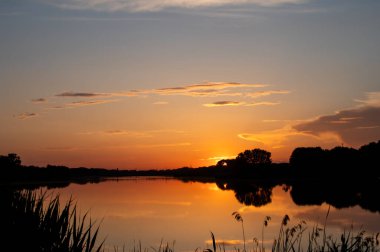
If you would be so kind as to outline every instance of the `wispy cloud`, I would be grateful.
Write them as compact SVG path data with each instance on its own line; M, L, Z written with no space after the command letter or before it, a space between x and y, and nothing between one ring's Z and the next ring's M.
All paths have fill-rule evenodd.
M154 148L171 147L182 147L189 146L192 144L188 142L181 142L179 143L170 143L156 144L152 144L140 145L136 147L143 148Z
M18 119L23 120L31 118L38 116L38 114L36 113L32 113L26 112L24 113L19 114L16 116L14 116Z
M213 7L233 5L255 5L268 7L281 5L284 4L298 4L307 2L307 0L168 0L164 1L160 0L106 0L108 1L100 0L68 0L64 1L58 0L53 0L48 3L67 9L90 10L113 12L117 11L140 12L147 12L158 11L169 8L184 8L188 9L204 7Z
M151 90L145 90L144 94L145 93L151 93L161 95L177 95L196 96L205 97L226 96L235 96L244 95L240 92L231 92L231 89L244 88L260 88L268 86L264 84L251 84L231 82L209 82L207 83L196 84L181 86L173 87L169 87Z
M285 126L285 127L278 129L267 131L263 131L255 133L242 133L238 134L238 137L245 140L250 141L257 142L255 143L267 145L274 147L283 146L284 142L288 140L290 137L306 135L305 133L297 131L289 126Z
M365 99L356 99L355 101L359 103L360 105L358 106L367 106L380 107L380 92L367 92L366 95Z
M92 100L88 101L77 101L67 104L67 106L72 107L90 106L93 105L103 104L115 102L115 100Z
M246 106L273 106L281 104L278 102L267 102L263 101L265 102L258 102L248 103L244 105Z
M141 200L143 201L138 201L135 203L140 204L156 205L160 205L177 206L191 206L192 204L191 202L187 201L172 201L154 200Z
M152 103L155 105L165 105L169 104L169 102L163 101L159 101Z
M216 156L214 157L210 157L206 159L202 159L202 160L217 161L228 159L233 159L237 157L235 156Z
M250 93L247 94L247 96L254 98L258 98L260 97L267 96L275 94L288 94L291 92L288 90L269 90L267 91L261 91Z
M60 105L52 106L53 107L48 107L48 109L70 109L82 107L86 106L90 106L102 104L112 103L118 101L116 100L87 100L83 101L75 101L68 103Z
M214 107L233 106L274 106L280 104L279 102L255 102L249 103L245 102L233 101L218 101L211 103L203 104L203 106L208 107Z
M179 130L172 129L160 130L146 130L136 131L132 130L116 129L112 129L110 130L96 131L82 132L78 134L85 135L99 135L111 137L115 136L116 137L122 137L141 138L149 138L164 134L183 134L186 132Z
M223 82L205 82L186 85L151 89L142 89L114 92L82 92L68 91L55 94L52 98L59 99L72 99L81 98L81 101L71 101L70 103L60 104L57 102L55 106L49 108L52 109L56 109L73 108L115 102L112 98L119 97L142 97L169 96L186 96L202 98L213 97L225 97L227 100L216 101L216 102L203 104L204 106L209 107L234 106L271 106L279 104L278 102L261 101L259 102L235 101L231 101L226 97L239 97L247 99L247 97L254 97L267 96L273 94L284 94L289 93L289 91L283 90L275 90L252 92L252 89L269 87L267 84L253 83ZM165 105L170 103L163 101L158 101L153 103L155 105ZM32 100L35 102L42 102L47 101L43 98ZM92 100L95 98L104 98L100 100Z
M134 90L115 92L95 93L97 92L63 92L55 95L55 97L71 98L75 98L79 97L83 98L106 97L132 97L136 96L157 95L180 95L198 97L196 96L203 97L228 96L238 96L245 95L241 92L231 91L234 90L244 88L248 89L255 88L261 88L269 86L265 84L253 84L230 82L207 82L205 83L200 83L180 86L159 88L157 89L148 89Z
M54 146L56 147L47 147L43 150L52 151L74 151L79 149L76 147L68 146L58 147Z
M108 130L100 133L111 136L125 136L129 137L146 138L153 137L153 133L152 135L151 132L141 131L135 131L117 130Z

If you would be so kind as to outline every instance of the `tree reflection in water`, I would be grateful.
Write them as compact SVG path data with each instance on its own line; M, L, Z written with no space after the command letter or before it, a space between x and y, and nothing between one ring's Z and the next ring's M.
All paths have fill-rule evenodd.
M237 201L247 206L251 206L260 207L271 203L272 199L272 191L274 187L282 185L282 187L285 192L289 191L293 202L298 205L319 205L326 203L338 209L356 206L357 205L366 210L373 212L380 212L380 202L378 199L380 192L380 180L376 178L372 180L359 181L345 180L347 181L328 180L296 180L284 183L278 182L272 182L256 180L257 181L239 179L223 180L216 180L215 183L221 190L233 190Z
M236 199L241 203L247 206L254 206L258 207L263 206L271 202L272 192L274 185L264 184L260 184L255 182L240 180L234 180L232 181L217 181L216 184L221 190L233 190L235 194Z

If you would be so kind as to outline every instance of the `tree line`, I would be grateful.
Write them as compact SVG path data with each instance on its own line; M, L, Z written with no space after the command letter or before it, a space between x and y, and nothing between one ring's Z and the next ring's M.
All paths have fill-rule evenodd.
M289 163L272 163L271 152L257 148L250 150L246 150L238 154L235 159L227 159L218 161L216 164L208 167L193 168L185 167L177 169L161 170L146 170L142 171L134 170L110 170L98 168L69 168L65 166L61 166L47 165L46 167L26 166L22 165L20 156L14 153L6 155L0 155L0 166L2 175L1 180L44 180L48 181L53 179L58 181L63 180L69 181L76 180L80 182L93 181L99 181L101 177L138 176L162 176L185 177L231 178L260 178L282 180L302 177L315 178L345 178L350 177L354 178L365 177L379 178L380 174L380 140L361 146L358 150L350 147L339 146L329 150L318 147L297 147L292 153L289 159Z

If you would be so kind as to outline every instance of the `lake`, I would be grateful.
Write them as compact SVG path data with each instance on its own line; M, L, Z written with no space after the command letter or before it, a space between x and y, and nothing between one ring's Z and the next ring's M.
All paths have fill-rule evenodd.
M344 230L348 230L353 226L356 231L363 229L368 233L380 232L380 215L378 209L365 210L362 206L357 205L338 209L325 203L318 205L309 203L302 206L295 203L291 194L292 188L278 185L268 187L258 186L251 182L247 184L237 181L233 183L187 182L170 178L133 177L114 180L107 180L101 183L75 184L62 188L48 189L52 194L61 194L61 201L67 201L71 196L76 203L82 215L89 211L89 216L100 225L100 240L106 238L105 251L123 251L123 245L126 251L130 251L141 243L142 248L158 249L161 241L178 251L194 251L198 248L202 250L212 246L210 232L213 232L217 241L225 243L226 249L242 248L243 239L241 222L237 222L231 214L236 211L242 216L248 248L252 248L254 236L261 242L263 238L267 248L271 247L274 237L278 235L280 225L285 214L289 215L291 221L289 225L294 225L303 220L307 223L306 235L317 224L323 227L328 210L327 227L327 233L340 233ZM266 216L271 217L262 237L263 223Z

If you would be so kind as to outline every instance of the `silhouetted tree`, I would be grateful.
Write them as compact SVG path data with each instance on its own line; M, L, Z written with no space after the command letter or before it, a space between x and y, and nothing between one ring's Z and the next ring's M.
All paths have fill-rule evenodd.
M344 177L361 175L358 169L359 164L359 151L355 149L347 147L339 146L327 151L326 150L327 156L326 163L326 167L328 167L328 171L331 176L336 176L340 177L344 176Z
M296 175L301 176L313 177L317 176L321 176L323 172L322 171L326 163L326 151L319 147L297 147L292 153L290 157L289 162L292 168Z
M1 155L0 158L0 167L9 168L20 167L21 165L21 157L14 153L11 153L6 156Z
M361 164L365 167L365 172L369 175L380 176L380 140L376 143L377 142L372 142L366 145L364 145L359 148L359 152Z
M246 150L243 152L239 153L236 159L238 162L249 166L260 165L267 164L271 164L272 162L271 157L271 153L267 151L257 148L256 149L250 150Z
M219 161L218 161L216 165L217 168L221 168L234 169L239 165L237 160L235 159L224 159Z

